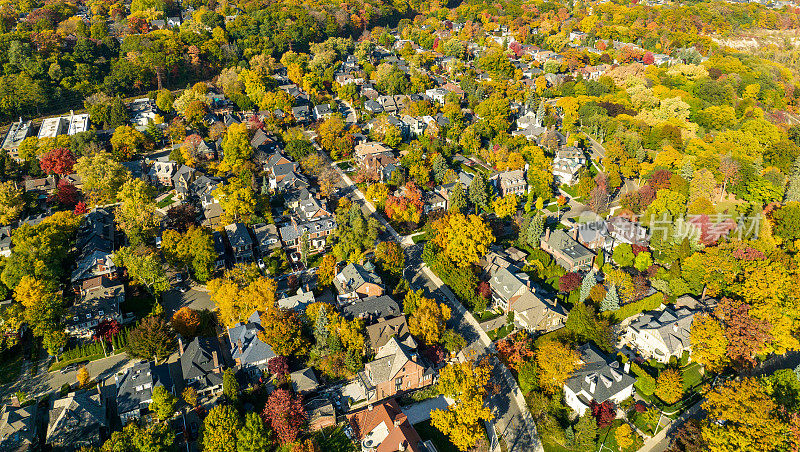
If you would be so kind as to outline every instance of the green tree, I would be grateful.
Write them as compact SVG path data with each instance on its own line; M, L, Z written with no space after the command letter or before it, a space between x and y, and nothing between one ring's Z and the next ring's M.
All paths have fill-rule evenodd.
M267 452L271 451L274 444L273 435L271 431L267 429L263 419L256 413L250 412L245 415L244 426L237 432L237 452Z
M486 209L488 208L488 197L486 181L481 173L478 173L472 180L468 189L469 196L470 200L477 208Z
M464 212L467 206L467 200L464 191L463 187L460 182L456 182L454 187L450 196L449 204L450 204L448 208L450 212L460 213Z
M165 359L170 356L174 350L175 344L175 337L169 323L158 317L151 316L141 320L128 336L128 352L132 357L150 360L151 359Z
M154 413L159 420L164 421L170 419L176 411L177 399L173 394L166 390L164 386L159 385L153 388L152 393L152 401L149 407L150 411Z
M12 181L9 181L0 183L0 225L7 225L20 217L24 207L24 201L22 195L22 190L18 189Z
M237 435L241 426L241 419L233 406L229 405L216 405L209 413L203 423L200 441L203 447L203 452L237 452Z
M596 446L597 432L597 423L595 418L588 414L580 417L575 425L575 439L574 443L582 450L594 450Z
M115 263L119 266L126 268L130 276L134 281L143 285L153 297L157 298L160 294L169 289L170 285L164 270L164 266L160 254L152 248L140 245L120 248L114 255Z
M226 369L223 373L223 394L230 402L234 404L238 404L239 400L239 396L240 386L238 381L232 369Z
M121 186L129 176L127 169L118 162L109 154L104 152L100 152L89 156L85 156L80 158L75 166L75 170L82 180L82 189L89 197L93 203L101 205L115 202Z
M144 149L146 142L146 138L142 133L130 126L126 125L122 125L117 127L112 135L111 142L115 156L122 160L130 160Z
M126 235L133 246L143 244L153 238L160 221L156 213L156 205L154 200L152 187L141 179L127 179L122 186L118 196L121 203L115 210L115 220L118 226Z
M170 113L174 110L173 105L175 98L171 91L167 90L160 90L157 95L156 100L156 105L159 110L166 113Z

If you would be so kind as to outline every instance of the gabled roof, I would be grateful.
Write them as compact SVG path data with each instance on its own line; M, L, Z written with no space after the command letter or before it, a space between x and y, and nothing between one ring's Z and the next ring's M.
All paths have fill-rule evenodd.
M319 386L319 382L314 373L313 369L307 367L298 371L292 372L290 375L290 379L294 392L301 393L310 392L316 390Z
M373 351L376 352L389 342L390 339L394 337L404 345L412 349L416 349L417 345L410 333L405 315L399 316L370 325L366 328L369 344Z
M86 441L99 440L99 428L107 426L105 407L100 403L100 394L90 394L86 392L70 393L67 397L55 400L51 404L45 443L63 447Z
M667 307L660 311L649 311L644 313L630 323L629 328L635 331L642 331L649 330L658 337L660 337L667 349L661 351L666 352L666 356L677 354L691 345L691 337L690 333L694 315L696 311L691 310L687 308L682 308L675 310L670 307Z
M565 384L576 394L583 392L588 396L589 401L593 400L598 403L602 403L635 383L634 378L623 371L618 361L608 356L591 344L586 344L578 348L581 357L582 365L579 369L575 371Z
M368 440L373 440L370 444L375 448L375 452L394 452L400 450L404 450L412 452L422 452L426 450L419 435L409 422L407 417L393 398L384 403L366 408L348 415L347 417L354 435L359 441Z
M365 365L365 370L373 385L377 385L384 382L393 380L395 375L397 375L407 362L412 361L412 351L404 345L398 342L396 338L392 337L387 342L376 355L374 360Z
M37 405L34 404L23 407L16 408L9 405L4 405L0 411L0 451L16 452L29 451L36 442L36 417Z
M216 338L196 337L193 341L188 344L179 358L182 374L184 379L199 379L201 387L216 386L222 383L222 358Z
M378 319L382 318L386 319L400 315L402 311L396 301L388 295L382 295L380 296L368 297L346 306L342 308L342 315L349 320L357 318Z
M314 292L310 291L304 291L300 287L296 295L283 297L278 300L277 303L280 308L289 309L299 311L304 311L307 306L315 302Z
M172 382L167 364L157 365L153 362L147 361L143 361L135 364L123 374L117 376L117 395L116 399L118 408L117 413L122 414L146 408L152 398L152 391L153 387L161 385L170 392L172 388Z
M252 245L253 243L252 239L246 227L243 223L233 223L235 224L226 225L225 230L227 234L230 245L235 248Z
M246 365L270 359L276 356L270 345L262 341L257 335L264 330L262 329L260 314L256 311L248 318L247 323L239 323L227 330L231 345L231 354L233 359L239 359L242 365Z
M349 263L334 278L334 284L341 295L356 290L364 284L369 283L379 285L383 284L381 278L375 273L366 269L364 266L354 263Z

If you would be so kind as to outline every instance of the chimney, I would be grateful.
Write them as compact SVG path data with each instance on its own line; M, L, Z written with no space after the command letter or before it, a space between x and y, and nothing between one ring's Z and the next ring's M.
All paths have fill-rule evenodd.
M625 363L623 368L625 373L629 373L630 369L630 361L625 362Z
M20 407L20 402L18 397L16 394L12 394L11 399L11 405L16 408Z
M373 406L374 405L370 404L368 406L368 411L372 411L373 410Z
M549 241L550 233L551 232L549 228L546 228L545 233L545 242Z
M182 337L179 333L177 336L177 337L179 353L179 356L182 356L184 352L184 347L182 339Z
M237 346L240 352L243 350L243 343L241 339L240 338L237 342Z
M217 369L219 367L219 363L217 351L216 350L212 352L212 356L213 364L214 369Z
M576 225L572 230L572 238L577 241L578 237L578 229L579 229Z

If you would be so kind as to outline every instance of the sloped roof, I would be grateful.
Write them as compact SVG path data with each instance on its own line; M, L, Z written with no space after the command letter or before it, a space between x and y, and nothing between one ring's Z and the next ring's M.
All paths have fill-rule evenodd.
M405 315L401 315L394 318L384 320L369 326L366 329L370 346L375 353L390 341L393 336L403 344L411 349L415 349L417 345L410 333Z
M56 446L66 446L84 441L90 441L96 437L99 441L99 428L107 426L105 408L101 404L99 394L90 394L86 392L68 394L66 398L54 400L51 405L46 437L46 443Z
M242 365L252 364L264 360L268 360L276 356L270 345L262 341L257 335L263 330L259 313L256 310L248 319L247 323L239 323L227 330L231 345L231 354L234 359L239 359Z
M116 399L118 408L118 413L121 414L145 408L149 405L149 401L152 397L152 388L160 385L164 386L167 390L171 390L172 384L168 368L166 364L158 365L152 362L144 361L136 364L122 375L117 377L117 395Z
M691 342L690 333L695 311L685 308L675 310L667 306L664 310L658 311L649 311L644 313L630 323L629 327L635 331L639 331L650 330L661 339L668 349L663 351L669 355L676 354L690 346Z
M374 385L391 380L403 367L408 362L412 360L411 356L412 352L408 347L400 343L395 337L391 337L376 355L374 360L366 364L367 374Z
M316 390L319 386L319 383L312 369L307 367L298 371L292 372L290 375L290 381L295 392L308 392Z
M355 437L361 440L378 428L385 429L386 435L381 438L381 443L375 448L376 452L394 452L402 449L413 452L422 452L426 450L419 435L409 422L407 417L393 398L381 404L362 409L347 416Z
M185 347L184 352L179 358L183 377L185 379L199 379L201 386L215 386L222 383L222 378L221 370L222 364L222 358L216 338L197 337Z
M618 361L606 355L595 346L588 343L578 348L581 357L582 365L567 381L566 385L575 393L585 392L590 400L602 403L633 384L637 380L623 371Z
M388 295L382 295L380 296L368 297L346 306L342 308L342 315L349 320L363 317L372 319L389 318L400 315L402 311L396 301Z
M334 279L334 284L340 294L352 292L367 283L382 284L381 278L373 272L367 270L360 264L350 263L343 268L341 272L336 275Z

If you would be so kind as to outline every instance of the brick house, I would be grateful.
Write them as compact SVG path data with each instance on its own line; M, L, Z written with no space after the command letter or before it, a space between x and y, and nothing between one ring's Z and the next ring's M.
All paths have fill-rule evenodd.
M427 365L417 353L398 342L395 338L391 338L381 349L373 361L366 363L365 368L357 377L362 386L369 401L376 401L414 390L433 384L435 372L431 366Z

